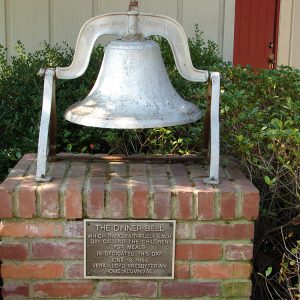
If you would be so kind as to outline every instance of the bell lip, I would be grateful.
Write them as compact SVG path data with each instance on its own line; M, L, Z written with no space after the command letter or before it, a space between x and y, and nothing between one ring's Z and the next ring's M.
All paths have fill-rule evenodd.
M170 127L172 126L183 125L195 122L201 119L202 115L202 111L197 111L188 118L183 119L179 122L176 120L171 120L165 121L161 119L153 119L145 121L146 120L135 120L131 118L119 117L121 118L115 119L87 118L80 117L80 119L75 117L67 112L65 114L65 119L70 122L80 125L90 127L100 128L119 129L136 129L155 128Z

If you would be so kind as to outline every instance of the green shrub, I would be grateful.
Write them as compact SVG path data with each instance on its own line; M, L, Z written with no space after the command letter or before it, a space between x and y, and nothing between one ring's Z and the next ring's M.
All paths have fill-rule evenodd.
M235 153L240 157L245 170L254 181L272 194L275 190L276 198L282 188L289 190L291 201L299 199L300 133L300 71L289 67L280 67L276 70L263 70L256 72L249 67L245 69L237 67L227 69L224 73L223 83L222 106L221 111L222 115L223 133L222 137L228 152Z
M285 245L285 239L289 239L290 248L294 249L300 239L297 227L293 226L293 218L299 214L300 208L300 81L300 71L289 67L280 67L276 70L263 70L257 71L250 68L235 67L237 68L226 68L223 72L223 84L221 112L223 149L229 153L234 153L246 175L253 181L260 191L261 196L260 209L260 217L256 224L254 263L255 270L254 277L259 276L255 281L259 290L263 287L264 291L262 296L261 291L256 295L257 299L267 298L273 295L281 295L282 299L291 297L295 299L299 289L294 287L295 278L300 275L299 264L283 269L282 263L294 262L291 252ZM268 252L271 257L267 260ZM283 281L282 277L283 272L285 276ZM263 276L258 274L269 274Z

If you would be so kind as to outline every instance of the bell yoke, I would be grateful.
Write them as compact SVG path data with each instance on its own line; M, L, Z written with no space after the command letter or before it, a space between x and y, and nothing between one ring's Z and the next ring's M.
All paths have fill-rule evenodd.
M195 105L181 98L175 90L168 77L162 58L158 43L146 39L153 34L164 37L170 44L177 68L182 77L190 81L199 82L212 81L209 85L210 105L210 175L205 182L217 185L219 176L219 110L220 76L218 72L209 73L205 70L198 70L193 67L185 33L182 27L177 21L165 16L143 13L138 11L137 1L131 1L128 12L107 14L90 19L84 24L79 34L72 63L67 67L40 69L40 75L45 76L42 112L39 136L36 181L48 181L52 179L46 176L46 164L48 156L56 154L56 116L55 79L73 79L82 75L87 69L93 47L98 37L107 34L117 35L119 39L108 43L98 77L89 95L83 100L75 103L66 110L65 115L66 120L80 125L105 128L129 129L163 127L190 123L199 120L202 114Z

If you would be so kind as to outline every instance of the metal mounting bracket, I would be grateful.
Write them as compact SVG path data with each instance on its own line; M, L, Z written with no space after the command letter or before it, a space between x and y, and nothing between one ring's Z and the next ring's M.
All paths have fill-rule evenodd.
M220 72L210 72L210 78L211 84L209 84L209 89L208 93L211 95L210 114L210 168L209 177L202 180L207 184L215 185L219 184L219 168L220 146L220 141L219 114L220 92Z

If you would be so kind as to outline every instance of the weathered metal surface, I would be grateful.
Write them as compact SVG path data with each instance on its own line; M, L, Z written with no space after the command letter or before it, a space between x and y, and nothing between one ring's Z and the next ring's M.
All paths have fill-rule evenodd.
M181 75L188 80L198 82L204 82L208 80L209 74L207 70L198 70L194 68L191 59L185 32L181 25L175 20L166 16L147 14L133 10L126 13L116 13L108 14L96 17L89 20L84 24L79 34L77 41L73 60L70 66L56 69L56 76L60 79L70 79L79 77L84 73L88 65L90 57L94 44L98 37L107 34L111 34L116 35L122 38L141 39L146 38L152 35L158 35L167 39L171 47L177 68Z
M201 114L198 108L192 103L186 101L180 97L173 87L169 79L163 62L158 44L153 41L120 40L112 42L107 46L99 75L93 88L88 96L82 101L76 103L67 109L64 117L71 122L86 126L105 128L149 128L170 126L194 122L200 118Z
M84 73L88 65L92 49L98 37L105 34L115 34L127 41L114 42L108 48L109 56L115 57L111 61L120 60L119 66L124 66L116 71L114 67L102 68L94 88L85 100L71 107L66 114L67 119L76 123L89 126L112 128L143 128L169 126L188 123L199 119L200 113L193 105L180 98L171 85L162 63L159 51L155 50L156 45L152 42L141 41L151 35L159 35L165 37L170 43L178 70L183 77L191 81L204 82L209 80L209 72L204 70L198 70L193 67L184 30L178 22L165 16L145 14L138 11L136 4L132 2L128 13L116 13L95 17L85 23L79 34L72 63L69 67L55 69L55 75L51 69L41 70L45 77L43 104L37 163L37 181L46 180L46 162L49 150L48 140L49 124L51 117L50 140L51 155L55 152L55 144L56 118L52 116L55 108L54 77L64 79L70 79L79 77ZM220 74L214 71L211 75L212 85L212 97L210 113L211 117L210 156L210 176L205 182L217 185L219 174L219 114ZM112 81L109 72L104 76L103 68L117 74ZM117 49L117 54L111 55L113 48ZM104 58L103 65L107 64L108 58ZM125 47L123 55L121 53L121 47ZM137 54L139 48L143 50L141 54ZM128 54L132 51L137 53L134 55ZM129 76L135 72L134 78ZM138 106L138 114L134 113ZM124 88L130 90L125 93ZM125 102L130 104L124 106ZM152 69L157 69L154 73Z
M44 70L45 76L44 83L44 87L43 100L41 120L39 134L38 149L37 164L37 168L36 177L37 181L48 181L52 178L46 178L46 163L47 157L49 153L49 129L50 119L54 117L50 115L52 111L55 106L55 82L54 78L55 74L55 69L48 69ZM51 138L53 141L53 136ZM50 131L51 134L51 128Z
M84 278L116 278L131 279L135 278L140 279L170 279L174 278L174 262L175 240L175 221L157 221L147 220L143 221L129 220L84 220Z
M219 110L220 88L220 73L216 72L211 72L211 83L209 86L211 97L210 120L210 129L211 127L210 134L210 174L208 178L203 181L208 184L212 184L214 185L219 184L219 166L220 146L220 142L219 131L220 133L219 124Z
M93 155L87 154L60 153L60 154L49 156L49 161L62 161L66 160L75 161L98 161L121 162L128 162L133 163L137 162L158 163L184 163L188 164L196 162L202 165L207 165L208 161L204 155L193 154L187 155L142 155L136 154L128 156L121 154L111 154L113 155L105 154L97 154Z

